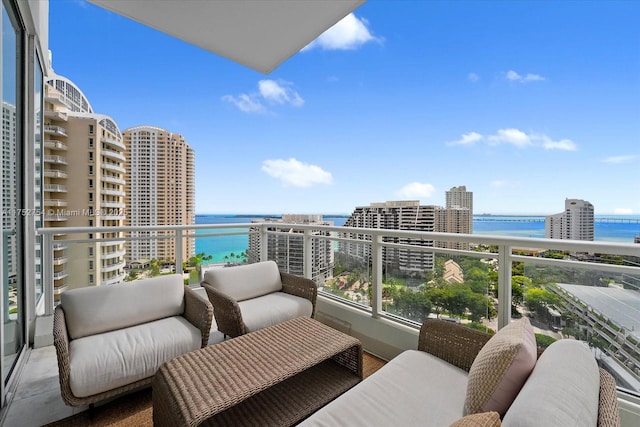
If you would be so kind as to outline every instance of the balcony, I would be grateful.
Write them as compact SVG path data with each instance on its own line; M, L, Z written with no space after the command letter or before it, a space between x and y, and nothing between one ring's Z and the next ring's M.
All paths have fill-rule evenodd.
M43 185L43 190L47 192L51 192L66 193L68 188L64 185L50 184L47 184Z
M118 160L122 162L126 161L126 157L122 154L118 152L112 150L104 149L100 152L103 156Z
M126 194L125 192L120 190L108 189L102 188L101 191L102 194L107 195L124 197ZM103 175L102 180L106 182L111 182L106 179L111 177L104 177ZM124 182L120 183L112 182L116 184L120 184L124 185ZM123 181L125 180L114 179L112 180Z
M106 175L102 175L101 178L102 181L114 184L121 185L125 185L126 183L125 179L118 178L111 176ZM124 191L123 194L121 195L124 195Z
M118 250L111 252L104 252L100 255L101 260L105 260L110 259L124 257L126 253L126 250L122 249L124 250Z
M109 208L124 209L126 206L124 202L118 202L103 201L102 200L101 205L103 208Z
M45 109L45 117L54 120L62 121L66 121L68 120L68 116L66 112Z
M68 148L66 144L62 142L55 140L45 140L44 143L45 148L62 151L67 151Z
M121 262L115 264L104 266L101 267L101 271L104 273L110 272L122 269L126 266L126 262L125 261L121 261Z
M181 248L197 239L215 240L226 235L253 241L258 250L249 254L250 260L275 259L283 270L313 278L319 286L317 319L333 326L345 328L360 338L365 349L389 359L405 349L414 347L418 326L424 317L448 317L455 321L495 329L510 322L513 313L530 317L537 333L549 338L583 338L579 334L584 333L600 363L616 376L621 395L635 396L640 393L640 384L634 362L640 360L639 316L618 317L622 309L608 310L604 303L621 291L627 305L635 306L638 292L634 284L640 283L640 266L636 263L618 262L640 256L640 246L630 244L504 237L305 225L264 223L151 227L122 227L42 229L44 248L53 246L53 236L62 234L108 233L119 232L126 236L137 231L134 242L151 238L165 232L161 239L170 239L180 255ZM447 306L424 302L407 310L398 303L408 294L429 294L429 288L452 289L463 286L483 297L484 305L479 308ZM455 260L463 273L463 284L454 281L458 274L439 275L433 269L415 269L416 273L406 273L412 268L394 269L392 263L423 263L425 258L434 260L434 268L442 260ZM546 257L526 255L517 248L537 248L550 254L564 253L607 254L616 258L616 264L601 263L602 256L587 257L580 261L566 257ZM530 281L527 290L543 289L548 291L549 304L520 294L515 284ZM39 355L37 362L46 364L56 374L55 353L51 346L33 350ZM57 289L50 286L44 289L48 315L52 312ZM421 245L425 242L460 243L460 249ZM94 241L114 242L113 238L68 240L67 246ZM58 415L47 418L46 422L69 415L72 409L62 406ZM117 258L123 251L99 255L101 259ZM178 255L174 268L182 274L183 259ZM123 278L121 274L101 283L117 283ZM43 259L55 264L59 259L45 253ZM602 296L590 301L589 291L601 292ZM51 395L59 393L58 385L52 380ZM197 287L199 278L191 275L192 286ZM66 275L62 273L52 273L54 281ZM114 270L125 267L123 262L110 267ZM45 268L44 283L52 283ZM451 282L440 282L447 276ZM562 283L570 281L571 288ZM331 268L322 270L329 263ZM623 285L611 285L612 281Z
M101 285L110 285L119 283L123 282L126 277L126 273L122 273L124 274L117 275L102 282Z
M64 207L68 205L68 203L66 200L58 199L48 199L44 201L44 206L49 207Z
M102 168L111 171L124 174L125 172L126 174L126 169L122 166L113 163L103 162L101 165Z
M121 151L122 152L126 150L126 146L122 142L110 137L106 136L102 136L100 140L101 140L101 142L109 145L117 149L117 151Z
M60 126L50 125L44 125L44 130L45 134L62 136L66 137L67 135L66 129Z
M54 169L44 170L44 176L46 177L58 179L65 179L69 176L68 175L65 171L61 170Z
M45 163L53 164L66 165L67 165L67 161L65 157L54 155L46 155L42 157Z

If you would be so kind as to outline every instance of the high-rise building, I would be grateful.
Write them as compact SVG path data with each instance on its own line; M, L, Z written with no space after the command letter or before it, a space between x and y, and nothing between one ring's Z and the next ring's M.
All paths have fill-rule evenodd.
M446 192L446 207L431 205L420 205L420 201L391 201L380 203L371 203L370 206L357 207L345 223L345 227L375 228L450 233L472 234L472 220L473 192L467 192L465 186L459 186ZM386 265L408 272L419 272L432 269L434 265L434 252L422 251L384 246L383 251L383 261ZM439 241L410 239L399 237L385 238L385 242L428 247L437 247L469 250L469 244L464 242L443 242ZM369 262L371 255L371 245L344 241L339 244L340 254L362 262ZM357 234L351 233L345 233L345 237L358 238Z
M284 214L281 219L268 218L251 221L257 223L273 223L272 227L268 227L268 231L273 233L267 235L267 259L274 260L278 265L281 271L300 276L304 276L304 246L303 233L299 230L292 230L282 224L307 224L327 226L333 226L333 221L324 221L322 215ZM316 238L312 236L328 236L330 232L315 230L311 232L311 258L313 262L311 274L311 279L322 285L328 278L333 278L334 258L334 253L332 241L322 238ZM247 251L248 262L251 263L260 261L262 242L260 233L256 232L249 235L249 243Z
M182 135L158 127L148 126L139 126L127 129L123 132L126 149L126 199L127 211L125 225L132 226L189 225L195 223L195 154ZM152 232L132 232L130 236L137 238L127 242L127 262L153 259L162 260L175 260L177 256L176 239L161 238L173 232L150 231ZM195 238L184 238L181 255L185 262L195 254Z
M567 198L565 201L565 210L563 212L545 217L545 237L555 239L587 240L594 241L594 207L590 202L578 199L571 199Z
M106 115L94 113L87 98L75 84L65 77L53 75L45 86L43 162L43 183L44 227L122 227L124 218L124 147L121 134L116 123ZM54 292L56 296L68 288L118 283L125 279L124 244L119 239L124 236L120 231L87 235L65 234L66 239L79 239L94 238L99 241L88 243L67 243L57 240L54 244Z

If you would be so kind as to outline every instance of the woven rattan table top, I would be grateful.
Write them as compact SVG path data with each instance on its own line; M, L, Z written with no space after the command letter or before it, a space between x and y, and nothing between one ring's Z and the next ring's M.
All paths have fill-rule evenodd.
M308 317L300 317L285 322L182 355L165 363L155 376L153 393L169 393L172 412L177 410L187 425L197 425L204 420L282 381L352 348L357 348L358 360L351 364L355 374L362 378L362 361L360 341ZM156 401L154 396L154 411Z

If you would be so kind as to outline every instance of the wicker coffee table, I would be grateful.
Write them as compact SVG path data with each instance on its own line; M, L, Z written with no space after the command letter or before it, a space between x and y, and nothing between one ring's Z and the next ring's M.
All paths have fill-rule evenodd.
M166 362L153 378L153 420L155 426L245 425L264 426L270 425L287 426L297 423L362 380L362 349L359 341L310 318L300 317L201 349L183 355Z

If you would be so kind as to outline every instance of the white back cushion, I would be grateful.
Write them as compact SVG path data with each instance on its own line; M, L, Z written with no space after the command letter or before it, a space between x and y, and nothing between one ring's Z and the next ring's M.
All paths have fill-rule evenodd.
M212 269L205 272L204 277L204 282L208 283L218 291L230 296L237 301L241 301L265 295L271 293L281 291L282 285L279 271L277 265L274 261L266 261L246 265Z
M70 338L74 339L136 325L171 316L181 315L184 310L184 283L181 275L174 274L119 284L90 287L70 290L65 292L61 295L61 304L65 314L65 319Z
M520 427L535 426L577 426L584 427L597 426L600 382L598 366L592 353L584 342L570 339L562 339L551 344L539 358L532 372L520 392L503 418L502 426L516 426Z

